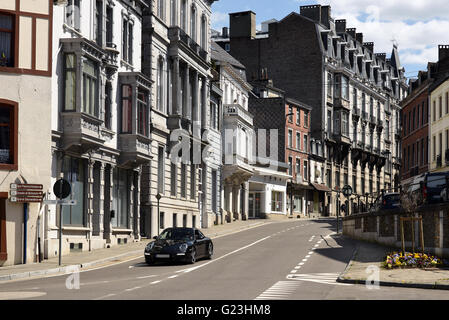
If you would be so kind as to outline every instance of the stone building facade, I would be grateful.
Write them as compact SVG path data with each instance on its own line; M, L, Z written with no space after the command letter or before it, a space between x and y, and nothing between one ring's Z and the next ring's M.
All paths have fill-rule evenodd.
M11 198L10 185L16 183L41 184L45 193L50 189L51 161L50 155L51 127L51 90L52 60L52 34L53 0L6 0L0 2L0 80L1 84L0 97L0 266L36 262L39 253L37 239L42 238L44 215L42 204L36 203L17 203Z
M142 165L152 159L150 127L150 105L152 81L141 72L141 55L142 13L148 6L144 1L71 0L53 5L53 57L51 125L52 183L61 178L68 180L72 187L71 199L76 200L76 206L62 206L62 222L60 218L59 207L49 206L46 217L45 256L49 258L58 254L58 227L61 222L63 226L62 255L74 251L92 250L110 245L121 244L140 239L140 185L142 174Z
M358 211L357 204L367 202L366 194L374 196L384 190L394 190L399 186L400 154L400 141L399 102L407 95L407 86L396 46L394 46L391 57L387 59L386 54L374 54L374 43L364 41L362 33L357 33L355 28L346 28L346 20L333 20L329 6L314 5L300 7L300 13L293 12L280 21L268 24L268 32L256 33L255 15L252 11L230 14L230 53L246 65L249 81L256 80L266 74L289 96L312 106L311 116L314 120L311 127L311 138L323 147L323 154L326 159L325 179L327 186L333 192L327 192L324 211L336 216L342 202L346 200L341 193L344 181L351 185L354 191L351 208Z
M212 76L210 69L210 21L212 0L149 0L149 9L144 13L143 26L143 73L154 82L151 94L151 126L152 138L151 147L153 159L143 167L142 193L141 197L144 233L148 236L155 236L164 228L174 226L203 227L211 224L209 217L212 213L212 199L208 191L212 189L212 178L217 169L216 165L203 161L199 155L206 154L211 143L207 140L209 125L210 80ZM158 209L157 193L161 195ZM180 152L181 145L188 147ZM176 154L180 155L183 159L177 158ZM216 178L217 187L220 179Z

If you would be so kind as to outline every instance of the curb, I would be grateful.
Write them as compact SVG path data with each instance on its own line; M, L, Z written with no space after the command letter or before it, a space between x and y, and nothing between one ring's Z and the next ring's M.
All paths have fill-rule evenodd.
M59 267L53 268L34 271L31 271L0 276L0 282L4 281L17 280L34 277L59 274L59 273L64 274L72 272L75 267L79 269L91 267L97 265L114 260L124 257L136 255L138 253L142 252L142 250L135 250L130 252L102 259L84 263L64 266L65 267Z
M449 290L449 285L444 284L430 283L411 283L399 282L379 281L379 286L392 287L412 288L425 289ZM341 283L354 284L366 284L366 279L346 279L345 277L351 267L357 253L359 249L359 245L357 245L356 249L355 249L350 261L343 272L339 276L335 281Z

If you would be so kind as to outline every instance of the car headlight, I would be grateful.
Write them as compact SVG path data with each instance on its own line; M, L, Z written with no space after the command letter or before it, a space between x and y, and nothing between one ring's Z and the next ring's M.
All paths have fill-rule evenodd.
M179 246L179 250L182 252L186 252L188 247L188 245L184 243L185 244L182 244Z
M152 250L154 246L154 242L149 243L146 247L146 251L148 251Z

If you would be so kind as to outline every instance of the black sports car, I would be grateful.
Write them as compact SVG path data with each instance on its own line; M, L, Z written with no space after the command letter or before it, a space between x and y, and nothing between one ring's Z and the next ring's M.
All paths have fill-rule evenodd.
M144 252L146 264L153 264L156 260L167 261L180 261L194 264L198 259L206 257L206 258L211 259L213 254L213 244L210 238L204 236L199 229L192 228L167 228L158 236L160 237L154 236L155 241L150 242L146 247Z

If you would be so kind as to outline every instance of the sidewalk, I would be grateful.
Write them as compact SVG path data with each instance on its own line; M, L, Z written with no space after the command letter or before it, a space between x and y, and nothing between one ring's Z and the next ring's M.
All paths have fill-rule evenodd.
M357 247L351 260L344 271L336 281L346 283L364 284L371 272L367 273L367 268L371 266L375 266L379 267L380 273L379 285L384 286L405 287L429 289L438 289L449 290L449 269L421 269L417 268L409 269L394 269L390 270L384 269L381 265L383 260L387 254L393 251L398 251L398 248L391 248L367 242L359 241Z
M62 264L60 267L58 257L45 260L41 263L37 263L0 267L0 282L4 281L31 278L73 272L74 266L83 269L97 267L123 262L134 258L143 257L144 247L152 240L148 239L142 239L142 241L121 245L110 247L112 248L99 249L89 252L72 253L68 255L62 256ZM274 221L267 219L265 220L258 220L236 221L228 224L213 226L207 229L200 229L204 234L212 239L263 225Z

